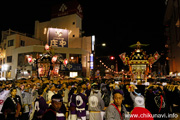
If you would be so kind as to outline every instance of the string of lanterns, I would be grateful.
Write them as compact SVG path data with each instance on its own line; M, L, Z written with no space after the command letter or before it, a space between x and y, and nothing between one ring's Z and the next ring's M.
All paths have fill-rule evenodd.
M102 65L104 67L110 71L115 73L119 73L113 70L109 67L108 68L108 64L107 66L104 62L101 61L103 60L99 60L99 61Z

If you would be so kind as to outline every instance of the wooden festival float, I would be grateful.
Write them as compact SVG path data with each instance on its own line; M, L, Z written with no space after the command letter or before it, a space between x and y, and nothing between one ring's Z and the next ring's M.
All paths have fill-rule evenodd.
M131 81L138 80L145 80L146 83L147 81L147 77L149 73L151 73L150 67L151 69L152 67L152 66L160 57L160 56L157 51L156 51L153 56L152 54L148 55L147 56L146 51L142 51L144 50L139 47L143 46L147 46L147 44L142 44L138 41L136 44L129 46L132 47L136 47L135 49L130 56L129 58L126 54L127 53L123 53L119 55L121 59L122 60L124 65L128 65L129 67L129 72L131 75Z

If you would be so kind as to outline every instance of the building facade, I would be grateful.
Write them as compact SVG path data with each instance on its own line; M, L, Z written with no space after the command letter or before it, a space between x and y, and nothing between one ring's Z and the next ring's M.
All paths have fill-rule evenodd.
M167 39L167 45L165 47L169 49L168 51L168 55L167 60L169 60L169 64L170 72L173 73L179 73L180 71L180 39L180 0L167 0L166 2L167 6L166 7L166 11L164 20L164 24L166 28L165 34Z
M1 59L0 63L1 71L1 79L13 79L16 77L29 77L34 74L31 72L36 70L33 66L28 64L26 55L31 55L35 58L37 54L42 54L44 50L44 45L47 44L48 39L47 34L48 36L48 28L55 28L68 30L68 47L58 46L52 46L54 50L55 54L63 56L64 59L68 59L70 65L71 64L71 68L60 67L60 72L58 73L73 77L73 75L89 77L90 75L90 55L92 51L91 49L92 47L91 36L87 37L82 37L82 17L81 12L82 12L80 4L76 3L73 8L69 8L69 3L62 3L55 6L52 10L52 19L48 21L43 22L35 21L35 26L34 37L29 37L25 34L19 33L15 31L10 30L6 31L2 31L2 36L0 54ZM76 69L78 65L80 69Z

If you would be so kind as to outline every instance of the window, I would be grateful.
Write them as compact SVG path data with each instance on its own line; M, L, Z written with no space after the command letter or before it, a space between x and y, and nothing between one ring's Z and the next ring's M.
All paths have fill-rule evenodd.
M12 56L7 56L7 63L12 62Z
M81 54L70 54L69 57L69 62L73 64L81 64Z
M9 40L8 43L8 47L14 46L14 40Z
M12 66L9 66L9 70L12 70Z
M20 46L25 46L25 41L22 41L21 39Z
M5 58L3 58L3 64L5 64Z
M6 49L6 42L4 45L4 49Z

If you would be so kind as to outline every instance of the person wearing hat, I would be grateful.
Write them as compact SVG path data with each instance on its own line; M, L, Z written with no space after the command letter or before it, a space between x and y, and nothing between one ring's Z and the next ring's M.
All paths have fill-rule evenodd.
M113 97L114 103L111 103L106 110L105 114L104 118L105 116L105 120L128 120L129 118L130 117L126 117L124 116L128 114L126 109L124 105L122 104L123 98L124 100L123 93L121 90L114 90L113 95Z
M52 96L51 100L51 104L50 106L45 113L42 118L42 120L65 120L65 114L62 112L66 111L65 106L63 105L62 96L60 94L56 94Z
M104 108L104 102L102 98L100 98L102 97L98 95L99 90L97 85L94 85L93 87L93 91L92 89L93 93L89 96L88 101L88 107L90 115L89 117L90 119L88 120L102 120L103 118L101 116L101 112Z

